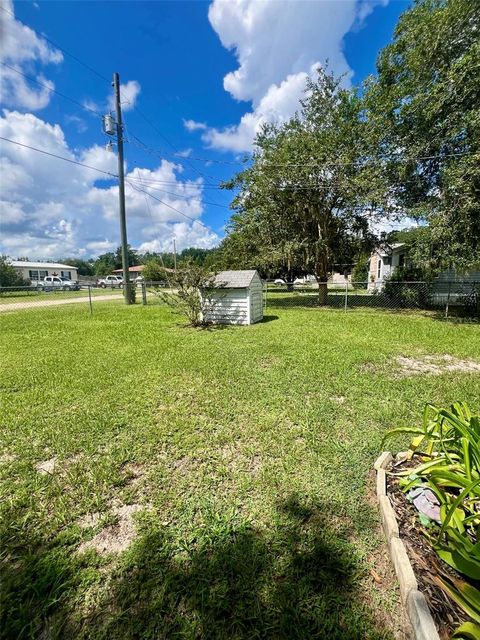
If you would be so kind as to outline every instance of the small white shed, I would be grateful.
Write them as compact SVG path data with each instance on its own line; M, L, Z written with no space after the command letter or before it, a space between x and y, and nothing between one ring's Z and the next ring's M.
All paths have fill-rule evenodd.
M263 286L259 274L254 270L231 270L218 273L215 278L215 289L209 296L211 303L205 315L207 321L219 324L236 324L249 325L261 321L263 317Z

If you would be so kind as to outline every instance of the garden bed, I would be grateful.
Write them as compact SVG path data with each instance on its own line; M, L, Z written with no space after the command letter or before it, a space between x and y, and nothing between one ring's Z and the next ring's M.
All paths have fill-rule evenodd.
M377 493L380 503L384 530L400 584L403 600L406 605L416 640L432 639L432 625L436 628L437 636L441 640L448 640L459 626L469 619L460 607L444 593L437 582L439 577L458 579L464 578L440 559L428 541L428 529L420 522L418 511L400 487L398 473L418 466L420 460L414 455L411 461L404 460L405 456L400 453L394 460L389 452L384 452L374 465L377 471ZM422 595L429 611L415 611L416 607L412 607L412 600L419 597L415 592ZM400 554L397 543L391 544L393 538L400 539ZM406 552L406 557L402 559L402 550ZM409 566L405 566L407 559ZM398 566L403 563L403 567Z

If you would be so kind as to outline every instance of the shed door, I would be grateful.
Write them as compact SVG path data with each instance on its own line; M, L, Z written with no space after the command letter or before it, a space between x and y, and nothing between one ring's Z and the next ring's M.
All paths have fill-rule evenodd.
M261 318L262 304L262 294L259 292L251 292L250 299L250 316L251 322L254 322Z

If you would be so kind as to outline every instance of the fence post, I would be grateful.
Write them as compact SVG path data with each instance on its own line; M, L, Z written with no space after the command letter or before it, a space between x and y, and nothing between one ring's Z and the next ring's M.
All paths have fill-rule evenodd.
M145 281L141 283L142 291L142 304L145 305L147 304L146 285Z
M90 314L93 315L92 297L91 294L91 285L88 285L89 302Z
M446 320L448 317L449 307L449 303L451 291L451 282L449 279L448 288L448 292L446 305L445 316Z
M345 308L344 306L345 313L347 312L348 302L348 279L346 280L345 289Z

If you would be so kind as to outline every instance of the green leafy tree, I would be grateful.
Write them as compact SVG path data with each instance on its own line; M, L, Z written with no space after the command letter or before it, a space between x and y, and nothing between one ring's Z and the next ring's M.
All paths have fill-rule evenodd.
M353 283L368 283L369 265L370 256L362 255L357 260L352 270L351 279Z
M429 227L428 235L424 235L417 257L429 268L456 267L459 271L480 265L480 81L480 12L478 2L470 0L418 0L401 17L396 27L393 42L382 51L377 61L378 77L370 80L365 95L365 108L382 175L387 187L384 198L395 202L407 215L424 221Z
M325 303L327 299L326 282L334 264L352 262L352 257L372 245L372 237L368 229L368 221L379 213L373 205L378 174L365 162L367 125L364 120L362 103L356 92L342 89L339 80L319 68L317 79L308 81L306 97L301 103L301 112L282 126L267 125L255 139L256 149L251 166L240 173L226 186L240 190L233 203L234 210L228 238L221 248L225 257L239 249L239 262L246 258L248 265L262 270L283 272L290 281L298 273L314 273L319 283L319 303Z
M147 252L141 256L141 262L146 265L151 259L159 263L157 264L163 264L165 268L169 268L169 269L174 267L174 257L173 253L165 252Z
M145 264L142 274L145 282L163 282L169 279L170 276L168 271L165 270L167 269L159 259L150 258Z
M95 266L93 260L86 260L75 258L61 258L58 262L76 267L77 267L79 275L87 276L91 276L95 275Z
M137 252L129 245L127 245L128 266L135 266L141 263ZM120 245L116 250L114 256L115 266L116 270L122 268L123 263L122 262L122 248Z
M208 269L191 262L171 274L169 280L170 289L166 291L159 289L154 290L157 295L173 310L183 316L188 321L188 326L201 327L208 325L208 315L218 301L218 296L212 296L216 290L214 282L216 277Z
M97 276L102 276L106 275L111 274L113 270L117 268L116 265L116 258L114 252L107 252L107 253L100 255L96 260L94 264L94 271Z
M7 256L0 255L0 287L9 287L24 286L28 284L24 279L18 272L9 262Z

